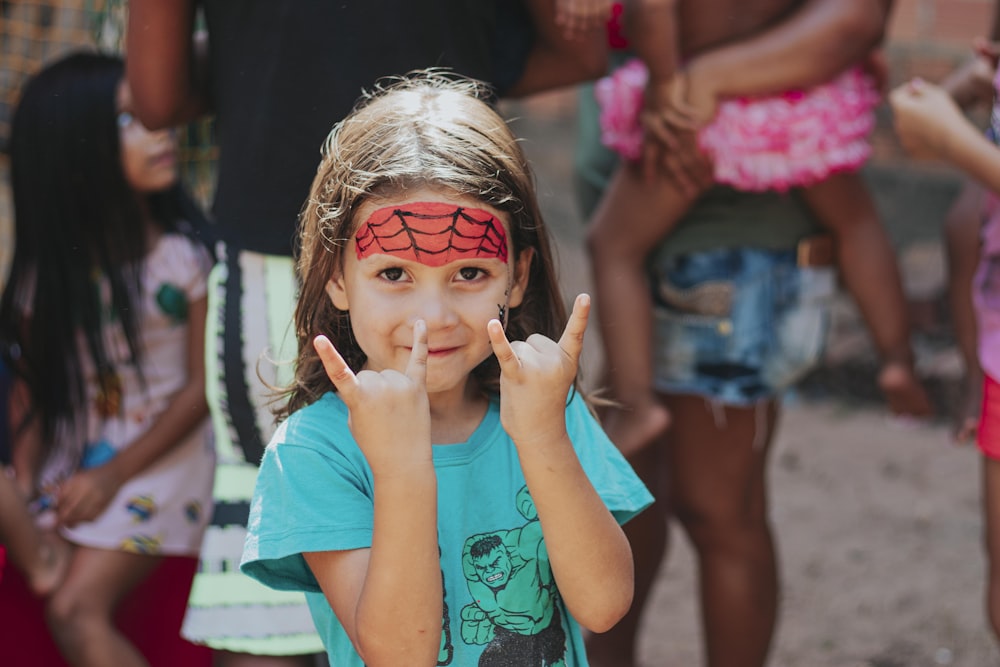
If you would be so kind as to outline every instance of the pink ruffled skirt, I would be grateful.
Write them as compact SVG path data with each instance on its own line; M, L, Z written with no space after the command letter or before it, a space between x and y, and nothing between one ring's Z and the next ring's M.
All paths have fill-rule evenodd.
M875 125L874 109L881 99L873 79L859 68L851 68L829 82L804 91L798 90L771 96L730 100L722 103L713 121L698 132L699 145L714 163L716 181L745 191L786 190L792 187L812 185L837 172L857 170L872 153L867 139ZM637 160L641 154L642 130L639 120L648 75L644 63L634 58L596 84L595 95L599 105L602 143L630 160Z

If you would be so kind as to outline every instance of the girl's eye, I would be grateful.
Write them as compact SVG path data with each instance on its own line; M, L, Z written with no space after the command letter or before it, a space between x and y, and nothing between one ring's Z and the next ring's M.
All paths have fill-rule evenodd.
M383 270L380 275L385 279L391 282L396 282L402 279L404 274L402 268L397 267L394 267Z
M473 267L464 267L459 270L459 275L463 280L468 281L474 280L485 275L485 271L477 267Z

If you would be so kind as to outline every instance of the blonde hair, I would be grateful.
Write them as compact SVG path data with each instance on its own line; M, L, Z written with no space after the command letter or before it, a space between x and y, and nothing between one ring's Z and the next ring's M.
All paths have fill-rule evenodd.
M323 155L300 220L298 270L302 287L295 313L298 352L294 384L286 391L289 401L278 413L281 417L309 404L333 388L311 343L320 332L328 336L356 373L367 360L352 335L348 312L336 309L326 294L326 282L341 272L343 249L358 225L352 214L365 202L393 196L408 188L428 187L471 196L509 215L513 260L529 247L535 249L523 303L509 312L507 329L509 338L522 340L536 331L557 340L565 324L566 313L558 288L550 239L540 213L531 170L517 140L503 119L485 102L490 90L482 83L440 70L424 70L384 81L365 94L351 113L334 127L323 146ZM492 355L473 372L484 393L496 393L499 369Z

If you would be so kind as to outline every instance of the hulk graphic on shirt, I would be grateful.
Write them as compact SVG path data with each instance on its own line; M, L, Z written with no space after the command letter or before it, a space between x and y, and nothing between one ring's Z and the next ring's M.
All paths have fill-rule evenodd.
M523 486L516 499L518 510L528 521L521 527L475 535L467 539L463 549L463 570L474 602L461 609L461 637L466 644L486 645L480 660L480 667L531 666L565 666L565 634L556 602L558 595L552 575L536 510L527 489Z

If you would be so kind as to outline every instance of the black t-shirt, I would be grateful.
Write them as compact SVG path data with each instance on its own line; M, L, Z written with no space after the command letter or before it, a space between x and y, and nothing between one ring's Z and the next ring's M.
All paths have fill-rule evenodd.
M219 181L213 208L220 237L232 246L275 255L291 255L297 220L320 159L320 147L334 124L349 112L363 90L381 77L439 65L487 82L493 78L496 18L495 0L205 0L205 17L209 33L213 102L218 116L217 129L220 148Z

